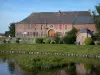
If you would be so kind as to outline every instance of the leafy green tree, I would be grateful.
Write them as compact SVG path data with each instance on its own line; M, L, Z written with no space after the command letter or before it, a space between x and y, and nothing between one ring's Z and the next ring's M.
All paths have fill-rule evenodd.
M15 23L11 23L9 27L9 31L7 31L6 30L5 35L7 38L10 34L11 37L15 37Z
M15 37L15 23L11 23L9 27L9 33L11 37Z
M98 32L100 36L100 4L96 6L96 12L97 13L93 12L94 22L96 25L97 32Z
M10 73L13 74L14 74L15 69L15 65L14 62L8 62L8 68Z
M76 40L77 29L73 27L71 31L68 32L66 36L63 37L63 42L66 44L74 44Z
M7 37L10 35L9 32L10 31L5 31L5 34L3 34Z
M78 31L74 26L72 29L72 30L67 33L67 35L69 35L76 36L76 35Z

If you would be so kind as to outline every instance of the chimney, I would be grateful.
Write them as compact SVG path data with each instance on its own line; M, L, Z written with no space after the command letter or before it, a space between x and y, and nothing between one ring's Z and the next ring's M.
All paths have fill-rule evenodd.
M90 14L91 17L91 9L88 9L88 11Z
M89 10L87 11L91 13L91 9L87 9Z
M59 16L61 13L60 9L58 12Z

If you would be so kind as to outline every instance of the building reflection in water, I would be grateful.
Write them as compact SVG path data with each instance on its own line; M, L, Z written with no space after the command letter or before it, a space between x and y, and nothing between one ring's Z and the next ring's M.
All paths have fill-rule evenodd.
M56 70L56 71L42 72L37 71L31 72L27 72L23 70L16 64L15 67L15 71L16 75L100 75L100 66L90 65L90 68L89 66L87 70L86 65L82 64L79 63L79 64L72 63L68 65L68 67L61 69Z

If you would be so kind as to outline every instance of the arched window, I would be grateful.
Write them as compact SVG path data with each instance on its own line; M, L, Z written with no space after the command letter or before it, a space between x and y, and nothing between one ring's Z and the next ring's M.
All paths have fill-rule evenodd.
M53 28L53 25L51 25L50 28Z

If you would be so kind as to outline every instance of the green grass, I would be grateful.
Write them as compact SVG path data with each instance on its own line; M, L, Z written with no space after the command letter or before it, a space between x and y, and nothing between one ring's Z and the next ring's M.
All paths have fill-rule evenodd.
M78 46L80 45L74 45L60 44L0 44L0 50L18 50L31 51L46 52L55 52L66 53L67 52L72 53L76 54L74 53L83 54L100 54L100 46L98 45L84 45Z
M100 60L84 58L83 59L81 58L71 57L59 56L55 56L41 55L24 55L18 54L20 55L9 54L11 55L7 54L0 54L0 58L8 59L12 58L11 59L13 58L19 66L23 69L27 71L31 71L37 69L35 68L44 69L57 68L61 67L59 68L63 67L67 67L67 66L71 64L69 63L80 63L90 65L100 65Z
M83 58L77 58L75 57L71 58L73 57L60 56L44 55L25 55L27 54L23 55L20 54L16 55L17 54L13 55L11 54L10 56L8 53L7 58L9 57L10 58L14 58L16 60L16 64L17 63L23 68L28 70L32 70L32 68L51 68L58 67L62 67L66 65L71 62L79 63L92 64L99 64L100 66L100 60L97 60L85 58L81 59ZM67 53L82 54L100 54L100 46L98 45L84 45L78 46L80 45L75 45L59 44L0 44L0 50L15 50L30 51L46 52L55 52L64 53L69 52ZM5 56L7 55L1 54L0 53L0 58L1 56Z

